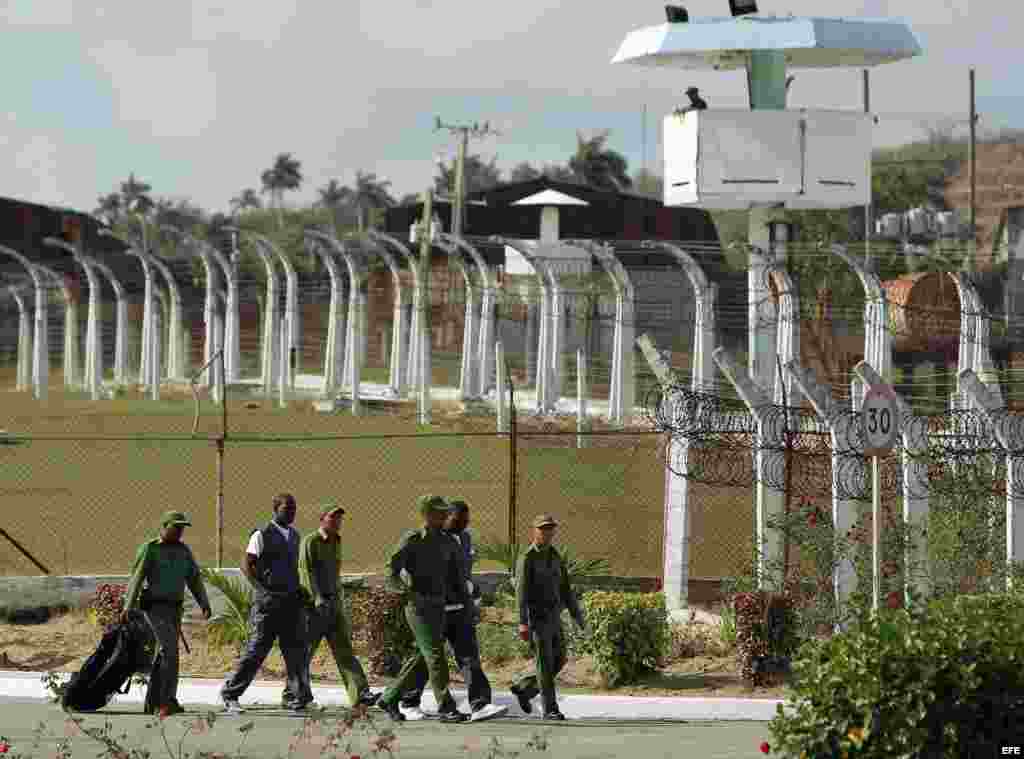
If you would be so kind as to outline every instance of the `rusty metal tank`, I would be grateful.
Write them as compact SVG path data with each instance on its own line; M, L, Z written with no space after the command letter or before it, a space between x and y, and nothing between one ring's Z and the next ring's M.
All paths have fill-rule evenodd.
M960 324L960 304L956 284L948 274L935 272L921 272L907 275L881 283L887 292L894 351L905 352L920 350L927 351L955 352L958 348Z

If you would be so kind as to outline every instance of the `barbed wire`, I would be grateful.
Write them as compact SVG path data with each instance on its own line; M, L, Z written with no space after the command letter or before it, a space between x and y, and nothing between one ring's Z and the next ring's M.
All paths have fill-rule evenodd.
M803 497L824 497L834 494L844 500L865 501L871 499L870 463L864 452L864 435L859 413L846 409L836 412L829 425L810 409L769 403L752 411L742 402L705 392L696 392L678 383L651 388L642 405L648 424L682 445L666 446L666 466L677 476L719 487L751 487L760 483L773 490ZM1019 417L1004 408L989 418L977 409L952 409L940 413L924 415L904 413L900 422L907 438L926 441L921 449L905 448L901 437L882 466L882 489L888 494L920 499L933 494L950 497L969 492L998 496L1006 494L1006 467L1024 464L1024 425L1017 424ZM1001 425L1010 430L1009 447L1003 445L994 430ZM1024 483L1015 478L1013 495L1024 497ZM905 479L903 460L917 473L909 480Z

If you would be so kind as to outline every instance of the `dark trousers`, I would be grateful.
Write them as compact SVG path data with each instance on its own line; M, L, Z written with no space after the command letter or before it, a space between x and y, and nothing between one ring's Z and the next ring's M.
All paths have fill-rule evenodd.
M179 682L179 641L182 608L180 604L172 602L149 602L141 604L141 608L147 613L154 631L160 651L149 678L145 700L145 708L147 712L156 712L163 706L177 705L176 695Z
M473 611L469 608L446 612L443 632L444 638L451 647L457 664L467 686L469 702L473 711L491 703L492 695L490 683L482 669L476 627L473 623ZM414 670L415 686L404 694L401 701L402 705L408 707L419 707L423 693L429 680L428 668L422 659Z
M522 693L528 698L534 698L538 693L542 694L545 714L558 710L555 688L555 679L566 663L566 646L560 617L556 614L541 618L531 619L530 627L535 659L535 671L522 674L514 682L511 689L513 693Z
M305 613L300 599L297 595L293 597L259 598L253 602L250 614L250 637L235 672L221 688L222 699L237 700L251 684L270 651L275 641L279 643L286 668L286 694L302 694L303 670L305 663Z

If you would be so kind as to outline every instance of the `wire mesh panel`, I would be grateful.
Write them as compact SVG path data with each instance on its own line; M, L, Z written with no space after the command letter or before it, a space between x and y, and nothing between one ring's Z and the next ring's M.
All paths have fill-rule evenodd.
M346 509L343 527L343 572L384 572L388 554L404 531L423 526L416 502L419 496L427 494L464 498L470 504L472 529L478 534L504 534L507 521L508 485L508 439L497 435L458 436L434 435L408 435L393 437L378 437L231 441L226 454L225 501L225 561L227 566L237 566L251 531L266 524L271 516L271 500L276 493L291 492L298 502L297 529L304 534L316 528L320 505L331 501Z
M0 446L0 460L5 473L0 526L53 574L81 575L129 572L138 544L157 536L161 514L171 509L188 512L194 522L185 537L201 564L212 565L215 560L215 451L208 441L198 441L141 438L133 440L77 439L24 440ZM36 575L41 571L5 540L0 553L0 575Z
M559 522L557 544L570 547L574 555L586 558L605 558L615 576L656 577L661 575L664 469L658 454L658 435L617 432L589 435L587 447L577 449L575 431L553 431L547 434L525 434L517 437L517 534L521 545L529 544L531 523L536 514L551 513Z

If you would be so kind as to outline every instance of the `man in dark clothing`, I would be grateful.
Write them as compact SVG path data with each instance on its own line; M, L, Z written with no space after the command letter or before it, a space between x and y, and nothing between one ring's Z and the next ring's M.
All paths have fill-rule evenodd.
M235 673L222 686L220 693L226 712L236 714L243 712L238 700L254 679L276 640L280 645L286 668L287 683L285 693L288 707L298 711L306 707L309 701L303 697L302 674L305 663L305 612L298 569L300 537L292 527L297 509L294 496L282 493L273 499L273 519L266 527L251 534L241 569L253 587L253 601L250 617L250 636Z
M587 633L586 621L570 583L564 562L552 543L557 522L549 515L543 514L533 520L533 543L519 558L516 576L516 591L519 620L519 636L526 642L532 641L535 649L536 671L525 674L516 679L511 688L524 712L530 713L532 709L531 700L539 693L543 696L544 718L550 720L565 720L558 707L554 681L566 662L566 650L561 620L561 609L567 609L581 631Z
M156 635L160 653L149 681L145 703L149 712L168 716L185 711L176 698L179 681L179 641L185 589L186 584L207 619L211 617L211 609L199 568L188 546L181 541L184 529L192 524L183 512L166 512L161 521L160 537L142 544L137 551L130 582L127 589L122 618L126 619L129 611L139 609L147 613Z
M422 662L426 666L430 683L439 708L440 719L444 722L464 722L468 716L459 711L449 689L449 672L444 644L446 604L453 601L464 606L471 604L461 553L458 545L442 529L451 507L440 496L423 496L418 503L426 524L422 529L406 533L390 557L388 571L388 586L409 598L405 610L406 619L414 635L417 649L405 662L397 678L380 697L378 704L394 721L405 721L399 703L402 696L415 686L417 668Z
M325 639L329 645L346 690L350 705L373 706L378 697L370 692L366 675L352 648L351 627L343 607L343 597L339 578L341 561L340 546L340 526L345 510L339 506L326 506L320 516L320 528L301 540L299 563L300 580L308 598L312 600L314 607L309 617L306 662L303 672L303 701L312 702L310 666L319 644Z
M479 721L500 716L508 712L507 707L491 704L492 693L490 684L481 666L476 628L479 618L478 608L480 592L471 580L474 555L470 534L467 529L469 524L469 506L464 499L451 499L449 503L453 511L448 515L444 530L460 547L467 584L467 590L472 599L472 603L462 604L454 589L449 589L444 628L444 637L451 647L467 687L472 721ZM402 697L401 706L406 719L415 720L425 717L420 707L422 695L428 681L428 672L425 662L421 661L415 671L415 687Z

